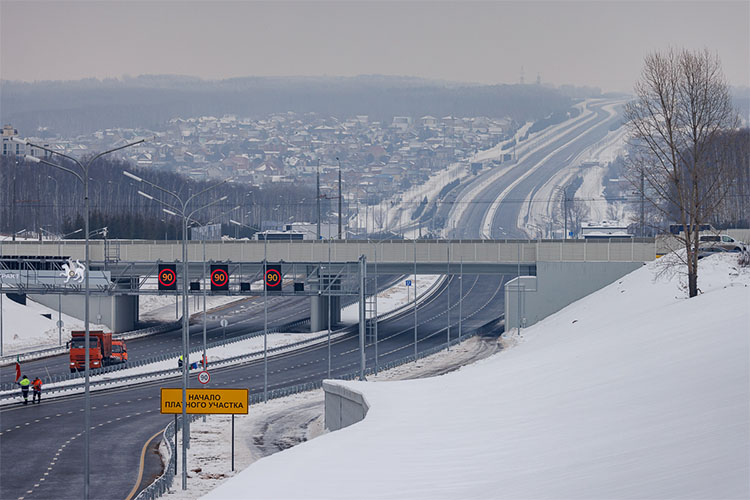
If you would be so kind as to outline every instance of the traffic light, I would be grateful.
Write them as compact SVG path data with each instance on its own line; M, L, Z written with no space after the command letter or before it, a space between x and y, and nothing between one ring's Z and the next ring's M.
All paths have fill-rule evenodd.
M177 290L176 271L176 264L160 264L158 274L158 290L163 291L172 291Z
M281 265L277 264L272 265L266 265L265 276L265 287L266 291L282 291L282 280Z
M228 291L229 289L228 283L229 285L228 265L211 265L210 279L212 291Z

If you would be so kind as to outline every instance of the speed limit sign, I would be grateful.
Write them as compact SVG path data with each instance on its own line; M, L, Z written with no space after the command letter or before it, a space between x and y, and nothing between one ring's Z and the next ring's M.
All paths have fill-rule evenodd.
M210 376L208 372L204 370L204 371L199 372L198 379L201 384L207 384L210 380Z

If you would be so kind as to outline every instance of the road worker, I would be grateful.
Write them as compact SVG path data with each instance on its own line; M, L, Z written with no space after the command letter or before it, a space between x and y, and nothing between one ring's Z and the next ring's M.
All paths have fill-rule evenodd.
M27 376L24 375L20 381L18 383L21 388L21 393L24 400L23 403L25 406L28 402L28 399L29 387L31 383Z
M41 403L42 381L37 376L32 383L33 395L32 399L32 403Z
M183 365L183 355L180 355L178 359L178 366L180 369Z

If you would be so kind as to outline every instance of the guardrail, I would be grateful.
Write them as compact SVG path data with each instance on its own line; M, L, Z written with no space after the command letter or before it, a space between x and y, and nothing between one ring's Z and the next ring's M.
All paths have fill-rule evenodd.
M90 370L90 376L106 374L125 369L138 367L157 362L175 359L175 353L168 353L137 361L132 363L121 364ZM175 372L175 376L182 374L182 368L171 368L164 370L132 375L109 380L91 381L89 386L94 387L113 384L124 381L131 381L143 378L152 378L156 376L167 376ZM214 366L220 366L262 355L262 351L255 352L228 358L214 363ZM49 383L58 383L85 377L83 372L75 372L68 375L47 377ZM6 383L0 386L0 392L7 392L0 395L0 402L15 396L14 392L17 388L15 383ZM295 347L328 337L325 335L274 348L268 349L269 354L283 349ZM46 394L52 393L65 392L83 387L85 383L81 382L77 384L71 384L60 387L45 389ZM230 344L250 337L262 335L262 331L249 334L229 340L216 342L212 347ZM276 333L283 329L305 324L310 321L308 319L269 329L269 333ZM201 346L195 353L203 352Z
M175 433L174 422L170 422L165 428L162 440L166 442L170 452L170 457L166 462L164 472L150 485L142 490L135 500L155 500L169 491L175 476L174 471L174 465L176 457L173 441ZM268 391L268 399L274 399L322 388L322 380L319 380ZM454 346L468 339L486 332L488 328L492 329L498 322L499 317L471 331L459 338L453 339L447 346ZM410 355L400 359L392 361L380 366L378 370L387 370L414 361L415 355ZM417 354L416 359L426 357L436 353L446 348L445 343ZM264 402L263 393L251 394L249 404L254 405ZM344 380L352 380L359 377L359 372L351 372L338 378ZM371 375L375 373L375 367L365 369L365 375ZM178 415L178 429L181 428L182 417ZM193 421L202 415L192 415L188 417Z
M20 361L28 361L52 356L69 352L67 347L61 346L55 347L29 351L7 356L0 358L0 366L7 366L15 363L16 359ZM161 333L180 325L181 321L167 323L115 335L116 339L128 340Z
M131 362L107 366L89 370L90 376L106 374L126 369L135 368L172 359L179 355L182 351L175 351L154 356ZM207 349L221 347L263 335L264 330L259 330L225 340L218 340L207 344ZM268 349L269 354L284 349L302 346L328 337L326 334L275 348ZM69 374L56 376L50 376L46 378L48 384L58 383L85 377L83 372L74 372ZM304 319L268 329L268 333L278 333L284 330L309 324L310 319ZM224 359L213 364L215 366L221 366L257 356L260 352L255 352ZM419 302L429 297L446 278L442 277L434 282L420 297ZM167 330L181 325L181 320L162 325L150 328ZM140 378L150 378L151 374L140 374L131 376L118 378L118 381L136 380ZM17 385L13 383L5 383L0 386L0 392L12 391L17 390ZM378 320L381 320L405 309L411 307L411 302L388 313ZM332 332L338 336L342 335L352 329L356 329L356 325ZM82 382L78 384L65 386L65 390L78 389L84 385ZM202 354L204 348L200 346L190 351L191 354ZM168 369L151 373L162 374L171 373L174 369ZM58 388L46 389L47 393L59 392ZM14 397L0 394L0 401ZM107 385L107 381L101 381L91 386ZM127 338L135 338L142 331L134 331L132 336Z

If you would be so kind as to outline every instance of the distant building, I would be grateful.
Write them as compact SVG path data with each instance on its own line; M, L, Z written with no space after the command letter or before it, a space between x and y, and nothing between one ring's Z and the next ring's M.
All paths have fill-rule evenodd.
M19 156L28 155L41 158L46 158L51 154L43 150L12 141L12 138L18 136L18 131L12 125L8 124L3 126L2 131L2 156ZM43 144L44 147L49 147L49 144Z

